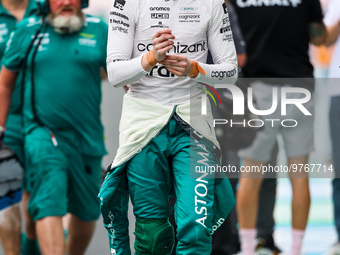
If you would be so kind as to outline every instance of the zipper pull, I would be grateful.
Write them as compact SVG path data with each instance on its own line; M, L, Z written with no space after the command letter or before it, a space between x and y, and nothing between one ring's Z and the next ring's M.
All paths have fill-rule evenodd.
M54 146L57 147L58 145L57 139L55 137L51 130L49 130L51 139Z

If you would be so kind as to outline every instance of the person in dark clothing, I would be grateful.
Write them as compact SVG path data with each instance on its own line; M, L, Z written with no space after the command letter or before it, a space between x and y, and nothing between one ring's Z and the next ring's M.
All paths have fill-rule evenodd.
M253 80L252 85L253 93L259 110L263 111L271 108L272 91L282 92L287 91L296 91L289 94L289 99L298 102L304 100L303 107L304 112L290 104L286 113L281 113L279 108L266 115L267 119L277 119L278 123L285 119L292 119L299 122L296 127L288 128L279 124L275 125L266 124L257 134L252 145L239 151L239 155L242 160L242 168L247 169L256 168L263 169L263 164L269 160L272 149L276 142L277 134L281 134L284 141L289 167L301 165L306 169L309 154L313 148L313 101L311 96L314 84L313 77L313 69L308 56L309 43L320 45L325 42L327 35L325 27L322 21L322 12L319 0L264 1L236 0L231 0L238 15L241 29L247 44L248 61L243 70L244 76ZM241 248L243 255L251 255L255 254L256 221L259 193L263 177L261 173L242 173L237 194L237 209L240 226ZM293 239L291 255L301 254L302 242L309 212L310 199L307 171L289 174L293 189L292 214ZM279 106L281 102L276 101Z

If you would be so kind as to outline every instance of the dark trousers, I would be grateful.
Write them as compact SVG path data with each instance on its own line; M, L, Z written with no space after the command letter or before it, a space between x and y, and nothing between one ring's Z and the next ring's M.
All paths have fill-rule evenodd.
M340 241L340 132L339 134L340 128L340 96L336 96L331 98L330 113L330 128L331 134L332 148L333 168L335 172L335 178L332 183L333 189L333 193L334 215L335 223L338 236L338 240Z

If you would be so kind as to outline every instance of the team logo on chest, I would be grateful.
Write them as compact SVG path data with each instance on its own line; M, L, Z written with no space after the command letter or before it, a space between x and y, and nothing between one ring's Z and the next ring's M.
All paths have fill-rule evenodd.
M123 10L126 2L125 0L115 0L114 5L114 7L120 10Z
M151 19L169 19L170 16L169 13L151 13Z
M38 51L43 51L47 50L47 46L49 45L50 41L50 34L48 33L40 33L37 37L35 41L34 40L34 45L36 48L39 43ZM34 35L32 35L32 40L34 39Z
M1 43L5 41L5 38L4 38L9 32L9 31L6 24L0 24L0 43Z
M95 35L91 34L83 33L78 34L81 36L78 40L79 45L87 46L91 47L95 47L97 43L97 40L95 39Z
M150 28L169 28L169 26L165 25L160 21L160 23L159 21L157 25L151 25Z
M224 3L222 4L224 12L226 15L228 12L227 8L226 3Z
M151 15L151 19L168 19L170 18L170 14L169 13L171 9L169 8L171 7L150 7Z
M182 7L180 8L180 12L178 16L179 22L191 23L194 22L200 22L201 18L201 17L200 13L195 13L195 12L198 8L199 7L195 7L185 6L187 7Z

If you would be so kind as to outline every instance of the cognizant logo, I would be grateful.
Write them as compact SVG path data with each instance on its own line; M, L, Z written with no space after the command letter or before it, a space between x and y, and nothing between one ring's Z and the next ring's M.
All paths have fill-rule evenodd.
M234 76L237 72L238 71L234 68L233 70L229 71L212 71L211 73L211 77L215 77L220 79L218 80L221 80L226 77L230 77Z
M173 46L173 48L169 51L167 52L176 54L181 53L190 53L203 52L207 50L206 47L206 43L203 39L202 41L189 45L179 43L181 42L176 42ZM153 44L151 43L147 44L139 43L137 46L137 50L140 52L149 51L153 48Z

